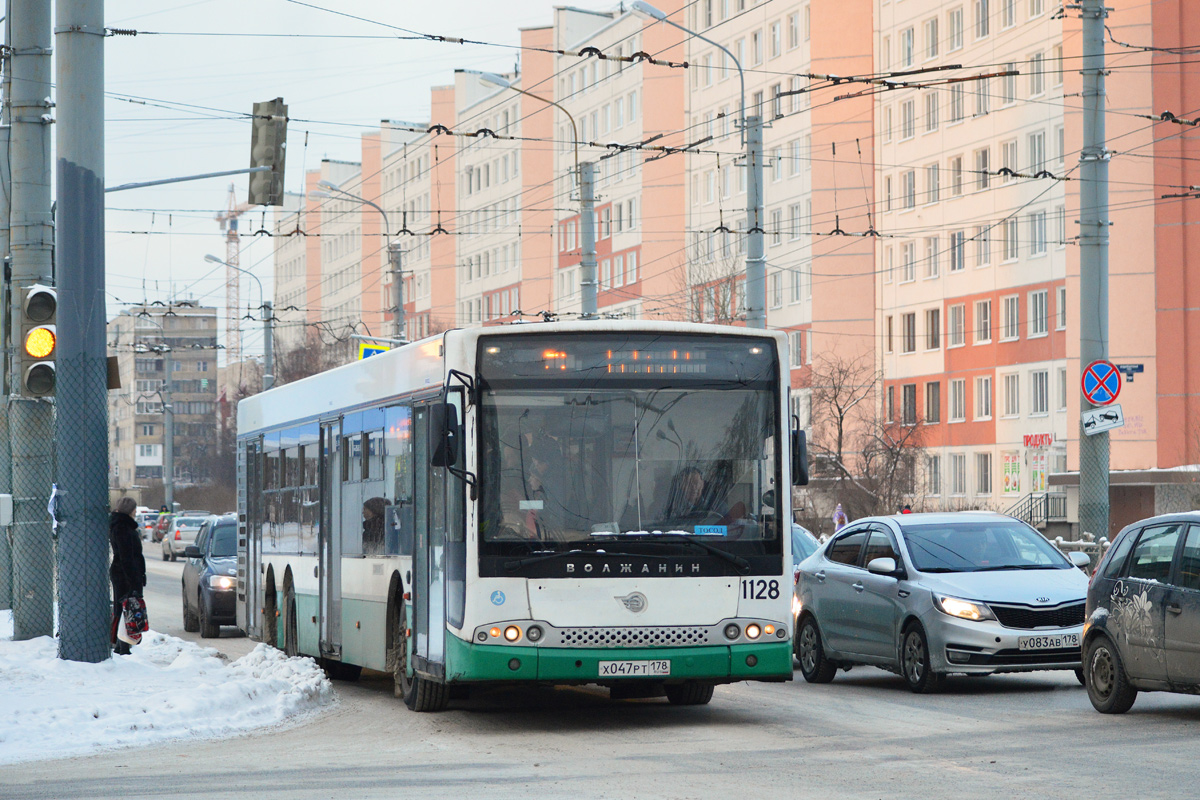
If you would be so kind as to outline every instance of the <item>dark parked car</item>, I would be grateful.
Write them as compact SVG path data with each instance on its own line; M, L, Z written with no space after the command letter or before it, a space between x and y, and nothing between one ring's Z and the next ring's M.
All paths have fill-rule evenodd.
M202 638L214 638L220 635L220 626L236 624L237 519L230 516L211 516L201 526L195 544L187 547L184 552L186 560L182 576L182 595L184 630L191 632L199 631Z
M1083 643L1085 679L1091 703L1101 713L1123 713L1132 706L1139 691L1164 691L1200 694L1200 511L1154 517L1124 527L1098 567L1088 591Z
M153 529L153 541L157 543L163 539L174 518L174 514L166 512L160 512Z

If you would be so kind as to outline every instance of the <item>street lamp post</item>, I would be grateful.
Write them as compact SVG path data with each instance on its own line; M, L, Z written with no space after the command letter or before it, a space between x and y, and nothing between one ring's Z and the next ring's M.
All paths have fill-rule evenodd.
M388 238L387 251L390 270L393 277L395 312L395 338L403 343L407 341L402 276L402 255L399 242L390 239L390 225L386 211L376 203L342 189L329 180L322 180L317 183L329 191L310 191L310 196L321 198L333 198L332 192L357 201L378 211L384 220L385 234Z
M274 379L273 368L273 310L272 301L266 300L261 280L251 272L238 266L229 263L212 254L205 255L205 260L211 263L220 264L252 277L256 282L260 291L260 307L263 311L264 359L263 390L271 389Z
M463 70L463 72L476 75L483 81L530 97L557 108L566 115L571 124L574 150L575 170L580 192L581 270L581 297L582 318L595 319L598 313L598 287L595 242L596 235L594 186L595 166L593 162L580 162L578 130L573 116L559 103L519 88L510 81L494 73L470 70Z
M135 352L154 352L163 356L165 377L159 392L163 407L164 448L163 459L163 472L164 504L173 512L174 474L174 412L172 398L172 378L173 372L172 349L166 341L165 325L154 321L148 312L143 311L139 316L159 328L163 341L161 345L135 345Z
M766 285L763 216L763 149L761 112L747 116L744 71L739 61L726 47L672 20L663 12L643 0L635 0L630 7L634 13L672 26L723 51L738 69L741 93L739 118L747 172L747 246L745 302L748 328L766 328Z

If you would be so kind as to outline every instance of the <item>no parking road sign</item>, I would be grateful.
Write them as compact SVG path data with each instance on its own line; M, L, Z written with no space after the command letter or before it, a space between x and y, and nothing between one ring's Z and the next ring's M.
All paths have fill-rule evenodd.
M1116 401L1119 395L1122 383L1120 374L1115 366L1110 362L1103 360L1096 360L1087 365L1081 376L1081 388L1086 399L1094 406L1106 406Z

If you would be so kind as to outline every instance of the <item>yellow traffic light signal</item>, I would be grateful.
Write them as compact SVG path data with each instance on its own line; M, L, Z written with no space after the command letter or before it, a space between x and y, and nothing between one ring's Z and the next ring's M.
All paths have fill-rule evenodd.
M55 362L57 342L56 326L57 294L53 287L37 285L27 288L22 308L22 350L20 357L22 362L22 394L34 397L44 397L53 395L56 388L56 369Z

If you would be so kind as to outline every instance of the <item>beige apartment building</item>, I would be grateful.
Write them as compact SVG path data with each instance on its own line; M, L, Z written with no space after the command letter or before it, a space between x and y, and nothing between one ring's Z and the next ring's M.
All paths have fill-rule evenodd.
M117 357L122 387L109 392L109 419L110 487L126 490L140 490L143 502L161 503L165 453L164 382L171 377L171 404L174 411L174 467L177 486L207 482L208 470L217 445L217 309L182 301L169 306L156 305L132 306L111 319L106 326L109 354Z

